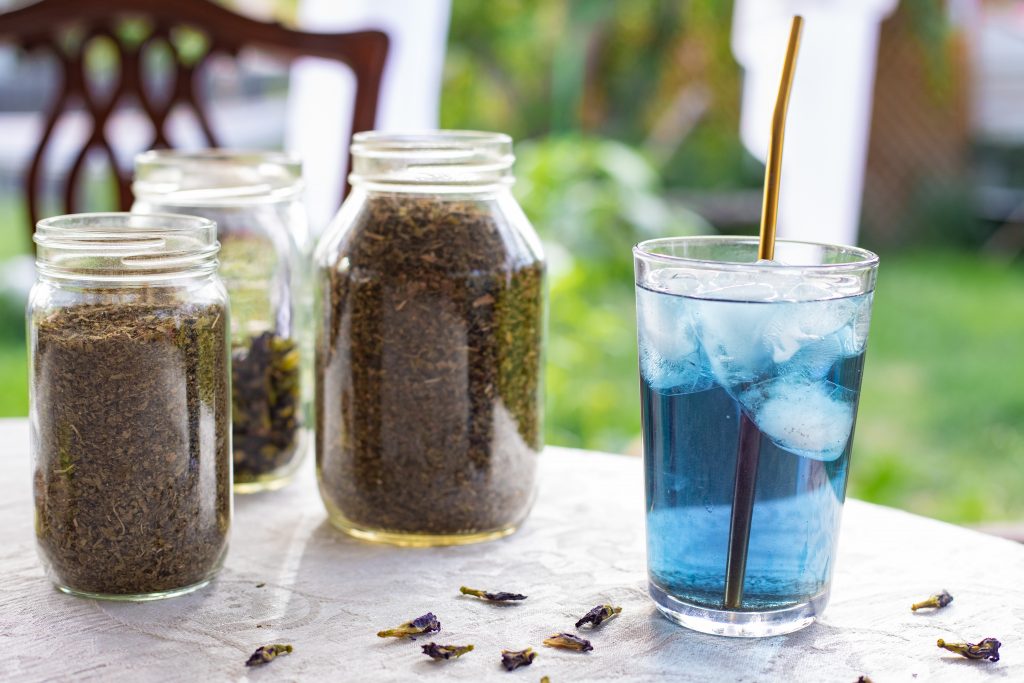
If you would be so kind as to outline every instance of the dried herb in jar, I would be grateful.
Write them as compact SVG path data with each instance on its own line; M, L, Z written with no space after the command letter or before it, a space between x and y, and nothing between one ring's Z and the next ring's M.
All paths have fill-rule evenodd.
M270 332L264 333L248 338L245 345L235 346L232 352L233 449L234 474L236 483L253 482L286 466L295 455L298 440L300 401L300 370L299 353L295 341Z
M34 377L37 458L34 476L37 538L43 555L58 584L82 592L117 595L150 594L187 587L208 579L219 565L226 548L231 506L227 361L227 312L222 306L194 304L173 300L173 295L154 288L134 303L73 305L36 318Z
M317 359L317 453L322 492L330 512L344 525L399 534L468 535L503 529L520 522L532 502L536 458L542 443L540 367L543 314L543 264L487 200L443 199L432 195L372 194L348 231L337 257L320 276L325 285Z

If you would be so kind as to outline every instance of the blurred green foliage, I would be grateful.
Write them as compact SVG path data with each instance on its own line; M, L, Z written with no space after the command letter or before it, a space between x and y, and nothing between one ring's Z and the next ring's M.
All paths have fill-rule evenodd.
M636 369L637 362L631 248L636 241L661 235L690 234L709 229L698 216L666 202L660 179L650 162L633 148L611 140L577 136L551 137L519 145L516 193L524 209L545 240L549 265L550 317L547 357L547 419L549 443L617 450L627 449L639 432L639 408Z

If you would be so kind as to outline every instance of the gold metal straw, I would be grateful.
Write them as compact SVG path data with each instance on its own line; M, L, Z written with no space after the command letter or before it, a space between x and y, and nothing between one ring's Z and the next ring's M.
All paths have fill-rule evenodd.
M738 609L742 607L745 574L756 489L756 482L760 451L760 434L756 426L745 413L741 413L726 569L724 603L725 609ZM803 20L801 16L794 16L792 22L779 90L773 115L770 142L765 179L759 248L759 259L773 259L776 228L783 142L786 118Z
M763 202L760 229L759 258L769 260L773 259L777 219L782 157L787 112L803 22L802 16L793 16L778 94L772 118L771 131L764 185Z

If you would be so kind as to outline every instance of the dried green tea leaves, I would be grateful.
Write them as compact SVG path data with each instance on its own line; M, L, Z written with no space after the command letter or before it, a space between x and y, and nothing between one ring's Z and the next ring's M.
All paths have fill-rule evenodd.
M441 629L441 624L433 614L429 612L413 620L404 623L395 628L377 632L377 636L383 638L388 637L403 638L433 632L439 632Z
M946 607L953 601L953 596L949 594L946 590L942 590L940 593L932 595L925 600L915 603L911 606L911 610L916 612L917 610L926 608L939 609Z
M501 662L503 667L508 671L512 671L520 667L530 665L537 656L537 655L531 648L527 648L519 651L502 650L501 655Z
M234 474L236 483L255 482L288 465L296 455L299 441L300 417L300 357L295 341L269 332L248 338L244 345L236 346L232 352L233 441Z
M57 583L75 591L111 595L145 595L185 588L209 579L218 568L226 549L231 510L230 398L227 363L227 311L224 305L183 302L179 289L154 287L133 292L132 300L113 304L77 304L35 316L33 383L38 408L36 464L34 475L36 532L41 552Z
M549 636L542 643L550 647L575 650L576 651L585 652L593 650L593 646L591 645L590 641L568 633L560 633Z
M622 607L614 607L611 605L598 605L593 608L585 615L575 623L575 628L580 628L585 624L589 623L593 627L599 626L604 622L622 612Z
M1001 644L999 640L990 637L984 639L977 644L967 643L948 643L942 639L938 639L937 644L938 647L960 655L966 658L974 660L982 660L986 659L992 662L998 662L1000 658L999 651Z
M465 646L447 645L439 645L436 643L432 642L421 647L424 654L436 660L448 660L454 657L458 658L474 649L474 645L470 644Z
M527 599L526 595L508 592L488 592L476 589L472 589L465 586L461 586L459 591L463 594L478 597L490 602L502 602L521 601Z
M344 242L319 274L324 290L317 354L317 461L322 493L335 521L344 526L389 533L466 536L501 531L521 521L532 503L536 463L542 444L541 399L541 345L543 325L543 265L492 198L476 200L428 195L371 193L351 223Z
M293 646L289 644L272 644L259 647L249 658L246 662L246 666L257 666L264 665L274 660L276 657L292 653L293 651Z

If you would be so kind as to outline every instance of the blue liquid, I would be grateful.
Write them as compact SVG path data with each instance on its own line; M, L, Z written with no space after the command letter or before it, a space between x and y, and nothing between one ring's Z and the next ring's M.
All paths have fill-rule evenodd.
M860 387L870 294L829 302L738 302L701 300L638 289L649 578L657 588L682 602L714 610L725 609L726 570L741 418L746 413L748 428L759 445L755 495L740 610L749 611L777 610L804 604L828 593L846 484L853 427ZM666 335L665 325L673 325L683 322Z

